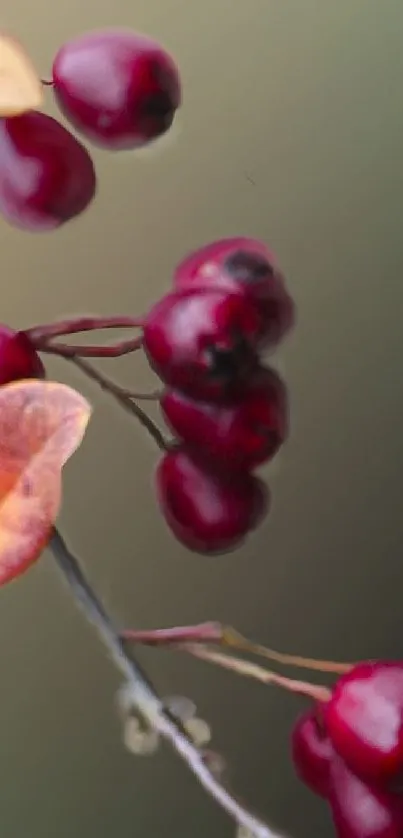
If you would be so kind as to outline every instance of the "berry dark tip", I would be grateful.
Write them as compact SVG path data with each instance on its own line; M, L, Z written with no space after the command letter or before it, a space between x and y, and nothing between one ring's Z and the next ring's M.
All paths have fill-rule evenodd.
M209 376L211 379L221 381L235 386L255 365L255 361L254 354L247 342L241 338L236 338L234 342L233 346L229 348L225 348L215 345L210 346L206 350L208 361Z
M172 98L168 92L161 91L161 92L151 94L146 97L141 108L142 119L153 124L155 130L161 134L167 131L172 125L175 115L176 109L172 101Z
M172 99L168 93L162 91L162 92L150 94L145 100L143 106L143 112L146 116L155 118L164 119L171 118L175 109L172 103Z
M274 269L266 259L260 255L249 253L245 251L238 251L231 255L225 262L226 269L234 280L241 283L252 283L274 275Z

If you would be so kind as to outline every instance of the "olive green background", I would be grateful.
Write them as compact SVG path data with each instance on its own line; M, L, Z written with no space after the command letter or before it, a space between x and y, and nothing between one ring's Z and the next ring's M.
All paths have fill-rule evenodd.
M49 362L49 374L82 389L97 408L82 448L67 467L61 529L84 560L93 581L118 619L135 626L150 627L215 618L233 622L239 629L276 648L334 659L403 654L403 601L402 592L403 500L402 383L403 327L402 148L403 5L400 0L74 0L53 4L46 0L9 0L3 7L1 24L23 40L45 77L60 42L85 29L125 24L159 38L176 56L183 76L184 106L169 136L146 152L122 154L94 153L99 176L99 196L89 212L57 233L33 235L0 225L1 319L19 327L77 312L142 314L168 288L173 265L191 248L224 235L250 234L267 240L277 253L299 308L298 328L274 359L290 384L293 436L268 474L274 498L271 516L240 552L213 560L190 554L173 541L157 511L151 480L157 454L141 429L62 360ZM152 758L133 758L123 750L114 697L119 681L102 648L71 600L47 554L30 574L1 591L0 618L0 804L2 837L109 838L234 837L234 829L167 750ZM229 758L234 784L281 831L293 838L333 834L325 806L296 783L286 742L301 701L178 656L146 650L141 657L162 694L185 693L197 702L199 714L212 723L215 745ZM105 363L105 370L137 389L153 388L155 381L140 357ZM56 112L48 90L48 112Z

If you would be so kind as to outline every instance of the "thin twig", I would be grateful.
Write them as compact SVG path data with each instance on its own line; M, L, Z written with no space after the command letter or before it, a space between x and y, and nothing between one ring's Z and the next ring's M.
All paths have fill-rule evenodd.
M164 435L153 421L142 408L138 406L130 395L117 385L113 381L97 371L90 363L82 358L74 356L66 358L77 367L89 378L99 385L103 390L107 392L127 411L136 417L137 420L142 424L161 450L165 451L169 449L169 444Z
M191 655L207 662L213 663L221 667L242 676L252 678L266 685L273 684L285 689L290 692L300 695L315 701L324 702L329 700L331 692L328 688L302 681L281 676L258 665L224 653L219 652L201 644L183 644L175 648L190 653Z
M233 820L257 838L279 838L278 834L251 813L228 791L209 767L205 752L197 748L187 736L177 721L169 713L156 693L151 683L137 662L129 654L124 641L88 581L76 557L72 554L58 530L54 529L49 545L57 564L70 588L76 602L80 606L88 620L93 624L117 668L123 675L130 693L131 700L142 717L168 742L198 780L202 786Z

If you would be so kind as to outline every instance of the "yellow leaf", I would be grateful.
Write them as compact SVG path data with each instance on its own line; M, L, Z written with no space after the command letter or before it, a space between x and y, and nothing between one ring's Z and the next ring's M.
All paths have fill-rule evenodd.
M84 397L68 386L54 382L35 380L22 380L0 387L0 586L20 575L38 558L48 541L61 504L61 471L66 462L81 444L91 413L91 407Z
M42 106L44 97L43 86L40 78L30 58L21 45L10 36L0 33L0 117L12 117L20 115L28 111L37 109Z

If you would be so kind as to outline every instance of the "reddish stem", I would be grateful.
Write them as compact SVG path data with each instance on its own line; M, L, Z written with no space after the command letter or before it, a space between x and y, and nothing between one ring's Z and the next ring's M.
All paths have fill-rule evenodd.
M218 622L207 622L194 625L151 630L125 630L121 632L121 638L125 641L140 643L145 645L171 647L178 651L185 651L198 658L234 672L240 675L253 678L265 684L273 684L288 691L305 697L316 702L326 702L330 696L330 691L324 686L290 678L276 674L248 661L212 649L207 644L219 644L223 642L223 628Z
M49 86L53 87L54 86L54 82L52 78L52 80L45 79L41 79L41 84L44 86Z
M186 644L214 644L224 648L264 658L273 662L299 668L305 668L327 673L342 674L351 670L354 664L312 659L279 652L254 643L243 636L233 628L216 622L212 621L200 624L142 631L125 630L122 636L129 641L155 646L172 646Z
M80 345L76 345L59 342L54 343L50 342L39 346L34 344L37 350L44 353L56 355L67 358L75 357L100 358L109 358L120 357L138 350L142 347L142 338L120 341L106 346L97 344L84 346Z
M138 350L142 345L142 337L122 340L106 346L97 344L84 346L68 344L63 342L53 342L55 338L63 336L96 330L122 328L142 328L142 321L131 317L117 316L100 317L96 316L81 316L36 326L25 330L25 334L37 350L46 353L63 356L68 358L74 355L82 357L118 357Z
M177 651L185 651L198 658L234 672L240 675L253 678L265 684L273 684L288 691L302 696L316 702L326 702L330 696L330 692L326 687L301 680L291 679L267 670L248 661L220 652L211 649L205 644L221 644L223 637L222 627L219 623L207 622L195 625L151 630L123 630L120 635L122 640L152 646L174 647Z
M66 358L74 364L90 379L99 385L103 390L107 392L127 411L136 417L136 418L146 429L157 445L163 451L167 451L170 446L164 435L150 417L135 402L133 396L110 379L105 376L96 369L87 361L80 357L71 355Z
M330 698L331 692L327 687L300 680L292 679L278 674L248 661L214 650L210 647L197 644L185 644L176 648L189 653L197 658L217 665L244 677L248 677L256 680L265 685L273 684L287 691L304 697L315 702L326 703Z
M143 322L140 320L125 316L90 316L77 316L58 321L29 328L26 333L32 342L39 342L46 341L52 338L81 332L104 329L115 328L142 328Z
M196 625L175 627L149 630L125 630L121 632L122 638L127 641L152 646L201 643L213 643L220 644L222 637L222 629L219 623L211 622L206 622Z

